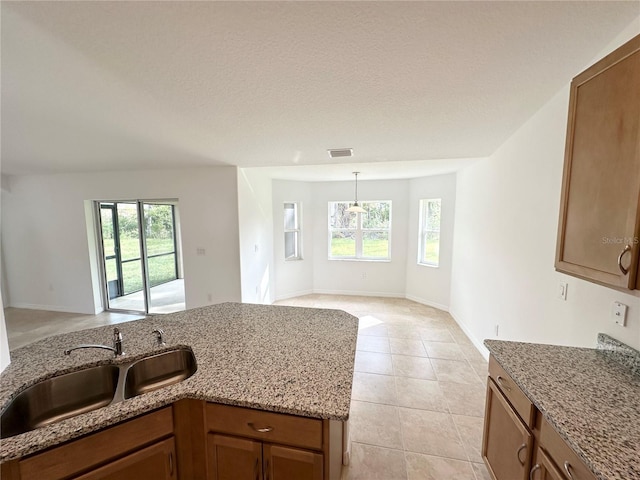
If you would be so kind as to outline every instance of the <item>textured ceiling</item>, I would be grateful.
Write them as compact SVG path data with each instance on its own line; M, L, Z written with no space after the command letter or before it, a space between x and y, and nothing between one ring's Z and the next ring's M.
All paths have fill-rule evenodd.
M640 13L640 2L168 2L2 2L1 6L2 76L2 173L15 174L95 171L213 165L264 166L332 165L327 148L354 147L355 155L348 163L401 162L410 171L409 162L442 170L449 160L488 156ZM340 167L344 180L351 177L352 168ZM449 162L452 170L466 161ZM312 168L318 175L333 170Z

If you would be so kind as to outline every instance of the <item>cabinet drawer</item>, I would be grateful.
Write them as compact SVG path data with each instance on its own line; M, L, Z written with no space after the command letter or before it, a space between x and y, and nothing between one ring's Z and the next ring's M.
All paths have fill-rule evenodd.
M238 407L216 404L207 404L206 411L206 417L207 427L209 431L232 434L271 442L321 450L322 446L322 420Z
M543 418L541 423L540 446L565 475L573 480L596 480L596 478L578 456L566 443L549 423Z
M171 407L167 407L155 412L144 415L79 439L23 459L19 463L20 475L22 480L34 480L60 478L65 478L122 456L153 441L173 434L173 420Z
M535 407L524 393L506 372L498 363L493 356L490 356L489 363L489 375L494 381L508 401L520 417L529 428L533 428L535 420Z

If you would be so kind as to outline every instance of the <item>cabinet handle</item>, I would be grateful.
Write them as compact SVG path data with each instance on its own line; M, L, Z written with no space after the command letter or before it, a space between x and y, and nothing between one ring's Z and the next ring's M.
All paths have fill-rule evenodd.
M260 428L256 427L254 423L250 422L248 422L247 425L255 431L261 433L267 433L273 431L274 429L273 427L269 426L262 428Z
M498 375L497 377L497 381L500 386L506 390L510 392L511 390L511 388L506 385L506 382L502 376Z
M533 466L530 472L529 479L530 480L534 480L534 476L535 472L541 468L540 464L537 464Z
M170 476L173 477L174 471L173 458L173 454L171 451L169 454L169 462Z
M525 461L522 461L520 457L520 452L527 448L527 444L525 443L524 443L518 448L517 453L517 457L519 462L524 466L526 462L526 458L525 457Z
M623 267L622 265L622 261L623 257L627 252L631 251L632 248L628 243L618 257L617 261L618 265L619 268L623 275L627 275L629 271L629 270Z
M573 477L570 470L572 468L570 463L568 462L570 461L565 461L563 467L564 465L564 469L568 476L570 480L574 479L573 478Z

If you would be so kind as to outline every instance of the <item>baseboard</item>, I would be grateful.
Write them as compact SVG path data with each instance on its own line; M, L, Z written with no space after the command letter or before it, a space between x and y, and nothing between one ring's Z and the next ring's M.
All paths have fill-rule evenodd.
M403 293L374 292L353 291L343 290L336 290L314 289L312 293L317 294L338 295L349 296L354 296L377 297L400 298L405 298Z
M287 300L285 299L293 298L301 296L313 294L315 292L311 289L309 290L305 290L296 292L288 293L283 295L279 295L275 297L274 301Z
M79 311L73 307L68 307L53 305L45 305L25 303L13 303L4 307L36 310L51 311L58 312L73 313L89 315L93 315L96 314L92 311Z
M449 307L448 305L440 304L436 302L434 302L411 295L405 295L405 298L412 301L441 310L446 311L444 312L449 312Z
M450 314L454 320L463 331L473 344L479 351L488 362L490 351L483 345L482 341L480 341L473 335L468 327L462 322L457 318L455 312L450 312Z

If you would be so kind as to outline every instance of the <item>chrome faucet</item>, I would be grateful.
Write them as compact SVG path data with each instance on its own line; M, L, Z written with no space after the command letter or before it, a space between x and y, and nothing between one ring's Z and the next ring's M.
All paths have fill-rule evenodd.
M114 356L120 356L124 355L122 347L122 342L123 338L121 333L118 328L114 328L113 335L113 347L108 346L104 345L94 344L84 344L73 347L69 349L64 350L64 355L70 355L71 352L79 349L96 348L109 350L114 352Z
M156 335L156 338L157 346L162 346L166 345L164 338L164 330L162 329L154 329L152 333Z

